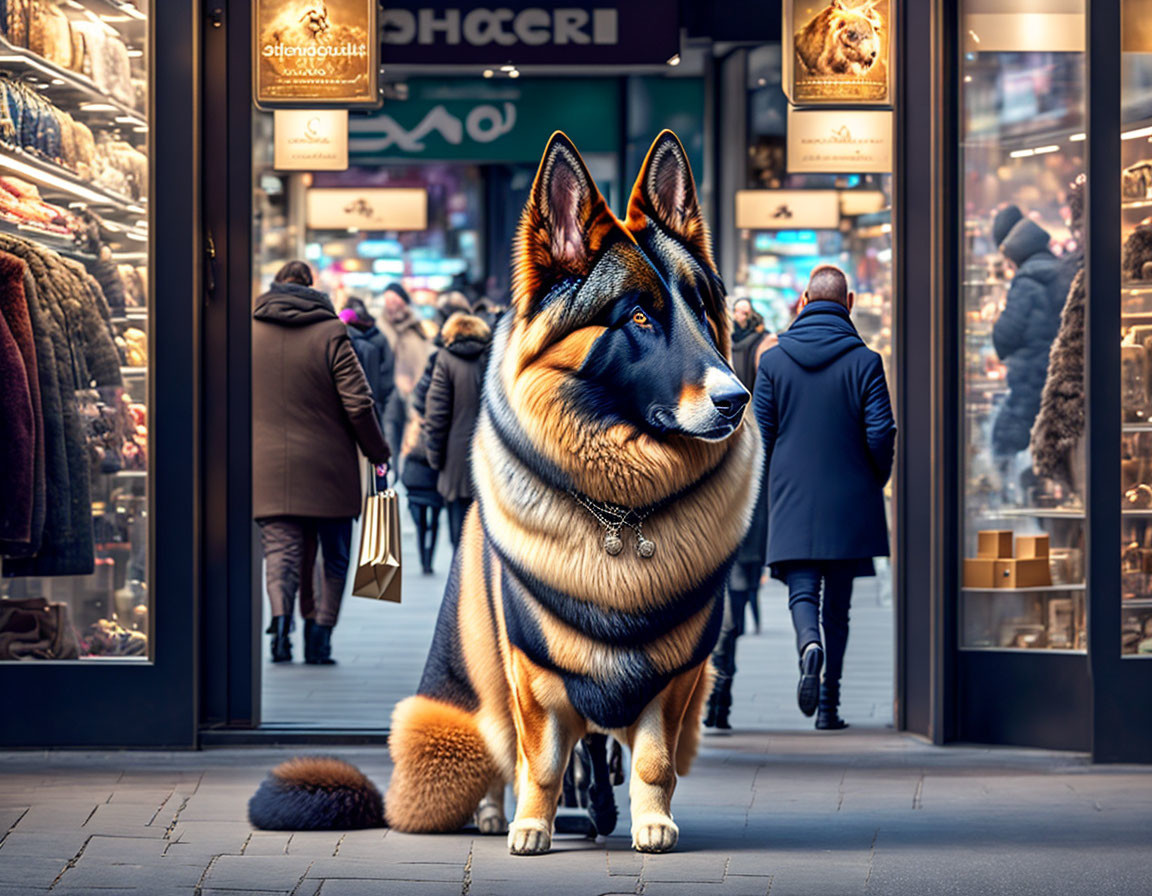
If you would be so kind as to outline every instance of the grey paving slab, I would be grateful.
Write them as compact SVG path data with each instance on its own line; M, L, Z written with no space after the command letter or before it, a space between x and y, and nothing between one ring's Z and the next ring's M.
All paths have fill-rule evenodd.
M344 838L345 832L295 832L290 835L286 847L287 853L291 855L307 856L317 858L334 856Z
M288 891L294 890L308 872L312 860L302 857L284 855L275 857L265 856L221 855L209 867L203 881L204 888L227 889L282 889Z
M439 882L390 881L384 890L377 882L362 880L340 880L334 879L323 882L318 892L319 896L459 896L462 892L461 886Z
M463 881L465 873L465 863L453 864L441 864L402 862L391 862L337 857L316 859L308 870L307 877L325 879L357 879L387 881L397 880L454 881Z
M48 888L65 869L67 861L54 858L34 857L25 858L13 855L0 855L0 884L11 886L24 885L30 888Z
M0 864L8 857L37 857L67 860L76 855L91 836L81 831L49 831L29 832L11 831L0 844Z

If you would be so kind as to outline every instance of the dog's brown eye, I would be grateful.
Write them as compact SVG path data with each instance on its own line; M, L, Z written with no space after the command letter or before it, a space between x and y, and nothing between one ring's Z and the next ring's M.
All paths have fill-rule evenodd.
M649 326L649 320L646 314L638 310L632 314L632 321L640 326Z

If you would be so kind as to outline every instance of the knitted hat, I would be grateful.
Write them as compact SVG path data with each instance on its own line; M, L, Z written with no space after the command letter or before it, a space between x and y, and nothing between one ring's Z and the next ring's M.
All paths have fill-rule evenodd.
M1021 210L1013 203L999 210L994 217L992 227L993 241L998 248L1012 229L1023 216Z

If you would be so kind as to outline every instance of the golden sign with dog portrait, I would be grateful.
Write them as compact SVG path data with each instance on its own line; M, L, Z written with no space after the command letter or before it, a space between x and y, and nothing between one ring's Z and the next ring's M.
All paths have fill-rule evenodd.
M793 52L784 54L784 85L789 98L794 105L834 104L839 105L890 105L891 98L891 0L787 0L784 4L784 35L792 35Z

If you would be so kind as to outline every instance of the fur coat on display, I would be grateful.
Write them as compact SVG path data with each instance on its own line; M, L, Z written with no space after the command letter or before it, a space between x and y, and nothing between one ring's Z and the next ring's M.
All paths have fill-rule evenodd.
M1075 270L1069 260L1056 258L1049 250L1050 234L1026 216L1016 223L1000 245L1000 251L1018 267L1008 290L1005 307L993 327L993 344L998 356L1006 364L1009 393L994 422L992 436L993 454L1012 455L1028 447L1033 423L1039 410L1047 373L1049 349L1059 329L1061 313Z
M1076 450L1084 433L1085 421L1085 400L1084 377L1086 292L1084 272L1082 268L1075 275L1062 313L1059 333L1052 345L1040 409L1031 432L1031 449L1034 473L1060 481L1076 490L1082 485L1076 473Z
M90 485L90 457L76 396L77 390L99 387L122 387L118 356L107 319L107 310L89 280L56 253L19 238L0 236L0 249L23 260L29 268L40 315L51 344L53 364L47 370L40 354L41 388L45 393L45 374L53 375L60 402L59 417L62 427L64 470L53 470L52 461L57 448L49 442L57 437L48 421L49 411L45 402L46 470L47 485L57 478L55 489L49 488L43 543L36 556L5 562L4 576L87 575L94 570L94 546ZM53 489L61 500L53 500Z
M0 394L0 449L4 457L0 471L0 555L20 555L35 552L39 547L44 525L45 507L45 466L44 421L34 332L24 285L27 267L12 255L0 254L0 317L12 339L13 356L7 350L0 354L0 381L8 386ZM24 390L28 399L27 431L21 429Z

